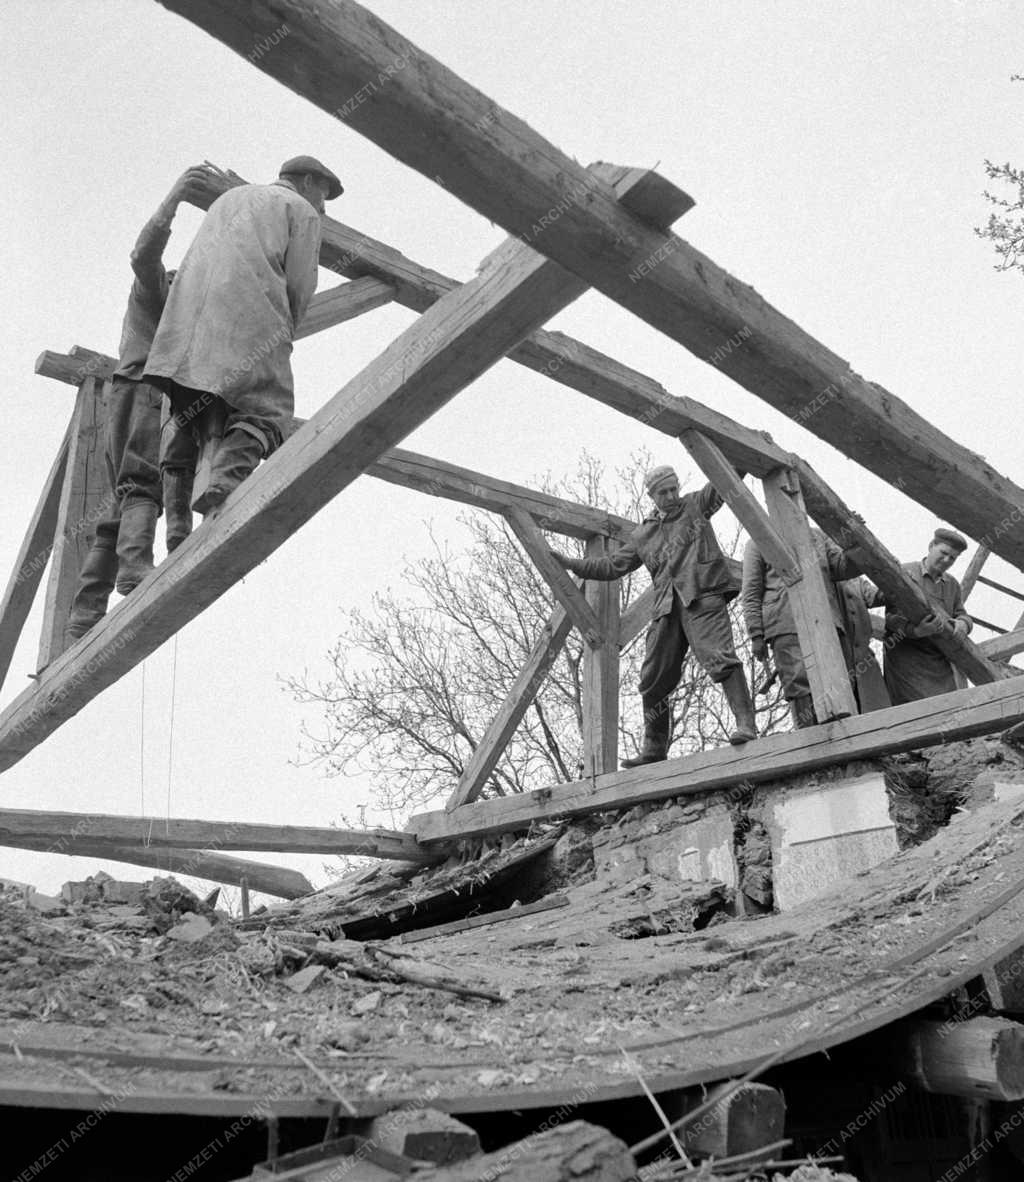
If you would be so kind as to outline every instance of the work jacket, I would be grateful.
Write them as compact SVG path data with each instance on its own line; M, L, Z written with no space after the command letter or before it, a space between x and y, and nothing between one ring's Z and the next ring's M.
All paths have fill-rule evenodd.
M285 180L269 185L244 185L230 189L214 201L179 267L151 347L146 370L146 379L169 379L183 387L214 393L242 413L263 414L264 402L294 401L290 357L295 331L316 288L321 223L317 211Z
M162 255L170 235L170 220L162 221L155 217L145 224L130 255L134 278L123 323L119 352L119 363L114 375L136 381L143 377L151 345L165 305L169 287L166 272L162 263Z
M656 595L651 618L655 620L672 612L674 595L687 607L702 596L720 594L730 600L738 593L737 583L726 562L709 519L724 503L710 483L698 492L684 495L678 508L665 517L656 513L645 519L632 533L626 543L609 556L571 560L567 568L587 580L610 581L637 570L643 565L650 573Z

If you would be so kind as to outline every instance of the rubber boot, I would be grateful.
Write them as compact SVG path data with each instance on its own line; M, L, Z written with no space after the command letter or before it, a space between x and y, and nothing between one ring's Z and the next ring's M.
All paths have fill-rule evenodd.
M813 704L813 698L809 695L802 695L790 701L790 706L794 727L800 729L817 725L818 721Z
M127 499L122 507L120 524L117 541L117 553L118 563L116 587L119 594L126 595L133 591L154 568L153 547L159 508L155 502L147 498Z
M105 540L97 538L88 552L82 566L78 584L65 630L65 640L70 644L84 636L106 613L109 597L114 588L118 562L112 538Z
M748 686L742 668L736 667L731 670L728 676L721 684L737 725L736 729L730 734L729 741L735 746L756 739L757 734L754 709Z
M644 706L644 738L640 753L634 757L622 760L620 765L625 769L666 760L672 723L671 710L667 699L651 707Z
M208 487L193 503L193 509L205 515L221 505L224 501L252 472L263 458L264 450L260 441L247 431L233 427L223 438L213 461Z
M183 469L166 469L162 476L164 509L165 513L166 546L168 553L173 552L193 530L193 516L190 504L194 481L194 472Z

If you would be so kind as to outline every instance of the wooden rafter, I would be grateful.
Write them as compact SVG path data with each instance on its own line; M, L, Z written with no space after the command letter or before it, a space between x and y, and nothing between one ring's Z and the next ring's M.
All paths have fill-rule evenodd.
M4 681L44 572L53 546L74 420L66 431L47 477L17 557L0 605L0 686Z
M542 631L497 714L482 737L465 767L456 789L445 806L450 810L477 799L495 768L512 736L522 720L549 670L557 658L572 627L572 621L562 605L558 605Z
M15 700L0 716L0 771L11 766L87 703L155 649L254 568L372 463L485 371L537 326L579 295L585 284L519 241L509 240L489 256L474 279L436 303L312 417L152 574L69 651L44 670L35 686ZM653 173L613 168L611 175L624 202L635 199L647 209L653 196L664 203L666 219L674 217L681 204L680 193Z
M443 810L413 815L407 828L425 845L528 828L534 822L630 807L642 802L726 788L744 782L757 783L783 779L819 768L1004 730L1024 718L1024 678L1013 678L754 741L740 750L726 746L640 768L507 797L470 804L451 813Z
M961 581L961 589L962 597L965 603L972 592L980 576L981 571L991 553L988 547L979 544L972 557Z
M215 882L238 886L245 881L250 889L282 898L295 899L314 891L312 884L298 871L206 850L130 846L81 836L51 837L18 837L0 833L0 845L46 853L58 853L147 867L170 873L182 873Z
M527 238L535 247L840 450L1019 567L1024 567L1024 491L887 391L857 375L847 363L686 242L655 229L617 205L610 190L563 152L352 0L336 0L329 8L309 0L160 0L249 60L254 37L273 34L286 14L290 35L254 65L328 112L347 110L346 124L510 232ZM352 97L371 79L386 78L369 99L350 110Z
M384 829L357 830L260 824L238 821L212 821L135 817L33 810L1 809L0 814L0 833L4 840L24 838L45 840L54 845L84 833L89 841L104 841L119 845L145 845L157 849L269 851L378 857L418 862L431 860L433 856L420 849L412 835Z

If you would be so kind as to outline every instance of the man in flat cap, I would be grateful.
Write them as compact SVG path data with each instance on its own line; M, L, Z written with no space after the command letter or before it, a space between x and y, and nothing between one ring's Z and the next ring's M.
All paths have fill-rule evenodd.
M646 566L652 577L655 599L639 686L643 702L644 740L639 756L622 761L625 768L666 759L672 731L671 698L680 681L684 659L689 649L713 681L721 684L738 725L729 740L739 745L757 737L753 705L740 660L736 654L727 603L739 590L721 551L709 519L724 503L710 482L698 492L680 496L677 473L669 466L658 466L648 473L644 481L655 511L634 530L626 544L608 557L577 559L552 551L562 566L587 580L611 581Z
M213 202L179 269L151 347L145 377L169 394L173 414L162 445L168 517L191 516L190 502L197 455L194 429L197 418L219 399L227 406L223 437L213 458L209 484L192 507L205 514L216 508L285 439L295 407L290 357L294 336L316 287L323 203L343 192L339 179L313 156L299 156L282 164L279 179L270 185L241 185L230 189Z
M964 606L959 582L947 571L967 547L967 542L959 533L939 527L935 532L924 560L904 564L902 569L923 592L933 611L914 627L902 614L887 608L884 648L884 676L893 706L953 691L956 687L952 664L928 637L945 632L964 638L971 632L972 621ZM884 597L878 594L873 605L884 603Z

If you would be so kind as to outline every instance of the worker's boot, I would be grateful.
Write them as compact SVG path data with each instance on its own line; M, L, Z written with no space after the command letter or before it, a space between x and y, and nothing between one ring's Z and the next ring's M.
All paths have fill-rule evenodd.
M624 768L631 768L651 763L664 761L667 757L672 721L671 710L667 699L653 707L644 707L644 738L640 753L634 757L622 760L620 765Z
M84 636L106 613L109 597L114 588L118 565L113 539L105 540L97 538L88 552L82 566L68 621L65 627L65 640L69 645Z
M192 531L193 521L191 502L195 473L185 469L166 469L162 476L167 552L172 553Z
M728 676L721 684L737 725L729 738L730 743L737 745L756 739L757 735L754 708L749 689L742 668L736 667L730 671Z
M204 515L219 507L224 501L257 467L264 455L264 446L256 436L239 427L233 427L223 438L215 456L211 469L209 483L206 489L193 503L193 508Z
M818 725L818 720L814 708L812 696L808 695L802 695L790 701L790 706L794 727L800 729Z
M147 498L126 499L122 507L117 542L117 554L118 562L116 588L119 594L127 595L137 587L154 568L153 548L159 507L155 502Z

